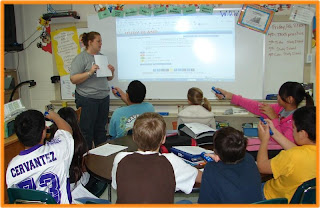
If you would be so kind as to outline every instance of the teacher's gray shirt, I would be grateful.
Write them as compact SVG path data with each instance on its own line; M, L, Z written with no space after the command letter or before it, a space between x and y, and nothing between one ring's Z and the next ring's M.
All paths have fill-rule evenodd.
M76 92L80 95L84 97L98 99L102 99L108 96L110 91L107 78L105 77L98 77L94 74L86 80L80 84L76 84ZM92 66L95 62L94 59L94 55L89 54L87 51L83 51L75 57L71 63L70 76L77 74L79 74L85 72L89 72ZM96 54L101 56L101 53Z

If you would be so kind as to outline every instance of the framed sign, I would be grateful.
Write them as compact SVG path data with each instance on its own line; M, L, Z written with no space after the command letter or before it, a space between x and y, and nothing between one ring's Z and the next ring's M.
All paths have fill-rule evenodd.
M240 25L248 28L265 34L268 30L274 15L274 11L257 5L244 5L241 12L238 20L238 24Z

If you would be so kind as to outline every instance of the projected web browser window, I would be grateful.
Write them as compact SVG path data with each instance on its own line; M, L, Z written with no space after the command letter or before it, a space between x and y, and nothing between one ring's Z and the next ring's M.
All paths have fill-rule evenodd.
M119 81L126 81L136 79L143 81L234 81L235 77L235 21L234 17L222 16L220 14L206 15L197 12L197 14L185 16L181 15L165 15L148 17L140 16L121 18L116 19L117 54L118 70L118 77Z

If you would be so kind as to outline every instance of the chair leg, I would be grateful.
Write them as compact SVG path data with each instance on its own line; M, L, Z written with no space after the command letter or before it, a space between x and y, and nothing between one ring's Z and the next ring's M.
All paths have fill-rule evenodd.
M301 198L299 203L302 204L303 204L304 198L306 193L310 190L314 190L317 188L315 187L309 187L303 191Z
M108 186L108 199L110 202L111 204L111 190L112 192L111 185L111 181L109 181L108 184L109 188Z

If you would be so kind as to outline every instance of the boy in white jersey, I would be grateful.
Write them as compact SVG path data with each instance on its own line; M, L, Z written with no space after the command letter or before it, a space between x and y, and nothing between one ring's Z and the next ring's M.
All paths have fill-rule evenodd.
M69 124L53 111L49 111L47 118L54 121L58 128L53 138L50 142L44 142L46 134L45 118L41 112L36 110L29 110L22 113L16 117L14 125L15 131L20 142L25 146L25 150L21 151L20 154L13 158L9 164L6 175L6 181L8 188L18 188L33 189L47 192L51 194L57 203L68 204L72 202L69 181L69 169L72 159L74 151L74 142L72 136L72 129Z

